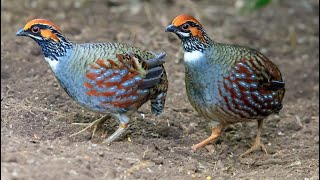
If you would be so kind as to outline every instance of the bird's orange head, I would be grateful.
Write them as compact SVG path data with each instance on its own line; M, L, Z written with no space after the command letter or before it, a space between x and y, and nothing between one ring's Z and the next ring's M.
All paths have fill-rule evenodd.
M44 55L47 59L56 60L58 60L58 58L63 56L67 53L67 49L70 49L73 45L71 41L70 41L62 35L60 28L50 21L45 19L34 19L30 21L29 21L26 25L15 34L18 36L26 36L31 38L36 41L41 48Z
M196 46L200 43L204 46L210 41L210 40L199 21L193 17L189 15L185 14L180 14L182 15L177 16L172 22L166 29L167 32L172 32L174 33L182 40L183 46L190 44ZM187 49L184 46L185 50Z
M172 21L172 24L177 27L182 25L188 22L192 22L197 24L201 26L201 25L198 20L191 16L186 14L182 14L178 16Z
M58 35L60 34L61 36L61 32L60 28L50 21L45 19L34 19L30 21L24 26L24 27L16 33L16 35L21 36L28 36L36 40L51 40L57 42L61 41L60 40Z
M191 16L186 14L182 14L178 16L172 21L172 24L167 27L166 31L175 33L180 37L196 37L202 40L205 40L203 39L204 37L203 30L202 26L198 20Z

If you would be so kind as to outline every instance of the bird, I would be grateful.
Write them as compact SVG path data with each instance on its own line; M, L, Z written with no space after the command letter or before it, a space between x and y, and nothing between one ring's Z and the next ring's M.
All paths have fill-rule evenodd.
M33 19L26 23L24 27L17 31L16 35L29 37L35 41L40 47L45 60L49 65L61 86L69 96L79 104L89 110L102 114L102 117L90 123L72 123L87 126L82 130L69 136L72 137L90 129L92 130L92 138L95 134L96 130L100 128L106 120L113 118L119 121L119 126L103 143L109 144L118 138L129 126L131 115L139 109L144 104L150 100L152 114L159 116L164 110L165 103L168 87L168 82L166 73L164 66L166 53L148 51L122 43L115 42L93 43L74 43L62 34L61 29L52 22L46 19Z
M256 138L252 146L246 151L240 155L242 157L260 148L267 154L268 153L260 138L264 119L270 115L279 113L283 106L282 102L285 92L285 85L280 71L276 65L264 55L255 49L243 46L220 43L213 40L209 37L203 27L197 19L190 15L186 14L179 14L166 29L166 32L171 32L177 35L181 42L184 53L185 81L186 91L188 99L195 110L203 117L212 123L212 132L210 136L204 140L192 146L192 150L194 151L205 146L218 138L228 125L241 122L257 121L258 126Z

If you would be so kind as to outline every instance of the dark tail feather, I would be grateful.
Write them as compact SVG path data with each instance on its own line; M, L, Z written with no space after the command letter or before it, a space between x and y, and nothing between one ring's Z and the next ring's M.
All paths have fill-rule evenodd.
M158 94L155 98L156 99L151 99L151 110L152 114L157 115L155 116L159 116L164 110L165 103L166 93L166 92L162 92Z
M139 86L139 88L152 88L153 93L152 94L152 98L150 99L151 103L151 111L153 115L159 116L164 110L165 102L166 94L167 96L168 83L165 70L163 66L164 62L165 64L165 59L166 53L162 52L160 53L152 53L156 56L155 57L146 61L145 62L145 66L148 71L147 75Z
M271 81L268 87L266 88L269 90L274 90L274 91L282 89L285 87L285 83L282 81Z
M144 65L147 69L148 72L146 76L142 81L142 82L139 86L139 88L143 89L146 88L151 88L158 84L161 81L163 72L164 72L164 68L163 65L165 61L165 55L167 55L163 52L161 53L156 53L154 58L153 58L143 62L146 64Z
M277 106L275 112L275 113L279 113L280 111L283 107L283 105L281 104Z
M151 68L162 65L165 63L165 58L166 54L165 52L162 52L158 53L152 53L156 56L154 58L150 59L149 60L145 62L148 68Z

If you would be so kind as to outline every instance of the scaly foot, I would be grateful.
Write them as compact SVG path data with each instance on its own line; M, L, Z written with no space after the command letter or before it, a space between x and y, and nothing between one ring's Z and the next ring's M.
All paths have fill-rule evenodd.
M121 134L123 134L128 127L128 124L120 124L118 129L111 135L106 139L108 140L106 140L102 143L106 143L108 145L121 136Z
M242 157L248 154L249 154L254 151L261 147L262 150L267 154L268 154L267 149L266 151L265 145L260 141L260 137L258 140L258 141L255 142L252 147L242 154L239 156Z
M94 138L96 130L100 128L101 126L110 116L106 115L108 116L104 116L90 123L71 123L74 125L88 126L78 132L75 133L70 135L69 137L72 137L82 133L87 130L93 128L91 138Z
M259 121L258 119L258 125L256 138L255 142L252 147L242 154L241 153L240 157L244 157L243 156L248 154L256 150L261 147L262 151L263 149L265 153L268 154L264 144L263 144L260 139L262 128L263 122L264 121L260 119Z

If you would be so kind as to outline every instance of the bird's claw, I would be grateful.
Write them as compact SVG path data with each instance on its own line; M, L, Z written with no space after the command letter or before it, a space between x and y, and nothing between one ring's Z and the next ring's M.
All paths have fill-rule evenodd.
M102 143L104 143L108 145L109 145L115 140L121 136L129 126L128 124L120 124L119 128L111 135Z
M106 116L102 117L90 123L71 123L74 125L88 126L78 132L72 134L68 137L72 137L80 134L87 130L92 128L93 127L92 133L91 135L91 139L93 139L98 128L102 127L101 126L109 116Z
M256 141L251 148L246 151L239 156L242 157L248 154L249 154L254 151L258 149L259 148L260 148L266 153L264 154L268 154L267 150L266 149L264 144L260 141Z

